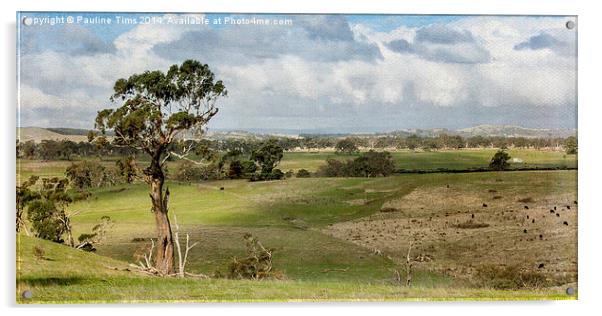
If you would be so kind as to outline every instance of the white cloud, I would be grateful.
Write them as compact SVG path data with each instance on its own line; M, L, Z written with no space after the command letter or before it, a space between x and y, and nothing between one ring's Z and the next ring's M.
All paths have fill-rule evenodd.
M518 50L514 47L543 32L571 45L575 44L574 31L566 30L563 19L553 18L504 17L470 17L451 22L434 30L449 37L458 36L458 41L441 41L432 32L426 35L436 37L419 43L420 53L406 54L393 51L388 44L398 39L413 43L421 29L403 26L387 32L378 31L358 23L349 27L358 45L349 44L349 35L337 39L338 30L346 30L340 19L336 20L337 28L313 34L320 31L309 17L303 29L283 29L281 34L275 37L273 29L262 34L274 41L268 45L279 50L270 54L264 50L267 43L253 40L258 38L251 27L228 30L215 30L211 33L213 46L202 49L171 48L171 44L180 41L175 47L198 47L181 41L193 39L188 32L207 30L203 25L140 25L118 36L113 42L116 51L91 55L76 55L48 50L24 55L21 60L22 66L21 105L30 108L70 108L85 107L94 111L106 107L115 80L141 71L158 69L166 71L170 64L181 62L183 58L195 58L209 63L219 79L223 79L229 91L229 98L221 102L224 110L216 119L221 125L230 127L252 117L282 117L281 122L291 122L296 117L316 115L331 116L333 124L338 124L335 115L352 115L385 120L391 113L400 115L412 108L458 108L468 106L493 107L515 106L536 107L574 107L575 56L550 49ZM358 54L361 58L344 59L340 57L354 49L366 49L375 44L382 57L363 52ZM247 44L237 49L230 46L239 40ZM553 125L569 125L573 122L549 122ZM521 122L508 122L520 125L529 125L527 119ZM92 123L94 117L85 117L80 120ZM319 54L311 53L312 46L318 48ZM432 109L431 116L439 115L438 111ZM324 54L332 54L337 57L329 58ZM224 49L220 43L230 43ZM400 126L414 122L399 122ZM302 54L294 49L302 47Z

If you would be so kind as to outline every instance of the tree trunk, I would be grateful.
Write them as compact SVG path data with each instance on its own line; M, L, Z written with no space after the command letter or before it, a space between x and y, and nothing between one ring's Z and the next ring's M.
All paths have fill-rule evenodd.
M164 176L162 171L158 162L153 161L151 165L151 180L150 187L151 191L150 195L152 202L152 210L155 216L157 234L157 238L155 258L155 268L162 274L166 275L174 273L174 251L172 233L168 213L168 203L169 191L164 196L163 191Z

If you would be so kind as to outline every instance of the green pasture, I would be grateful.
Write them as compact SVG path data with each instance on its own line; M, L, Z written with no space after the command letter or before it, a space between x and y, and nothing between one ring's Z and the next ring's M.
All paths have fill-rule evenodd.
M567 299L562 289L550 289L519 291L502 291L476 287L469 283L417 268L412 289L392 282L394 269L403 272L405 268L386 256L375 255L373 251L325 234L320 231L328 225L364 217L378 212L385 202L399 198L419 187L449 185L477 191L487 195L486 188L493 183L500 188L528 187L529 194L561 193L576 189L576 171L539 171L534 172L500 172L465 174L405 174L382 178L293 178L281 181L251 182L244 180L227 180L188 184L167 182L170 192L170 212L173 226L175 214L181 229L181 236L189 234L192 242L200 242L189 254L187 271L212 275L226 275L232 258L245 256L244 234L248 232L258 237L265 247L274 248L274 267L285 274L285 280L244 281L215 278L207 280L150 277L120 270L136 262L155 233L147 186L143 183L94 189L90 198L70 205L75 237L90 230L106 214L115 222L106 239L95 254L76 251L67 247L18 234L18 267L17 294L26 289L32 290L35 298L28 302L131 301L161 301L170 300L193 301L355 300L484 299ZM438 168L447 156L452 157L446 167L464 168L486 163L494 151L475 152L467 150L450 152L393 153L399 168ZM284 170L302 168L314 171L328 156L339 157L333 153L286 153L280 167ZM552 152L511 151L511 156L518 155L529 164L552 165L576 163L575 158ZM20 160L21 175L60 176L69 162L47 162ZM47 258L34 257L35 246L43 248ZM361 199L366 203L350 203Z

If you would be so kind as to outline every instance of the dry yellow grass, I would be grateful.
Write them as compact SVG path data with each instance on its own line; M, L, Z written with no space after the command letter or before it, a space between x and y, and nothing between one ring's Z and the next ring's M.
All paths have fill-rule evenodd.
M371 249L375 249L401 263L406 261L405 256L411 240L417 240L411 255L422 262L418 263L419 268L443 273L452 277L473 281L478 268L490 264L501 266L518 266L525 270L544 274L553 285L576 283L577 273L577 219L576 188L567 190L563 193L556 192L554 183L548 183L550 190L531 190L532 183L516 183L511 185L467 177L463 187L439 183L420 186L405 196L383 203L382 212L354 221L338 223L327 227L323 232Z

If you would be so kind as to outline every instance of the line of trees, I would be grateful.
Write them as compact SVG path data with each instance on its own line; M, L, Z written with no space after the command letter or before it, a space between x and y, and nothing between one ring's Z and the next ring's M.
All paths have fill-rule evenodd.
M476 148L531 148L535 149L548 148L561 148L568 154L577 154L577 138L573 136L562 138L489 137L482 136L466 137L455 135L441 134L435 137L430 137L414 135L406 136L355 136L342 138L330 136L306 136L298 138L288 137L275 137L269 138L285 151L306 150L334 149L339 153L356 153L363 149L389 149L430 150ZM144 156L144 152L140 149L115 145L110 142L101 143L81 142L76 142L68 140L44 140L38 143L31 141L21 142L17 140L16 149L17 157L27 159L56 160L71 160L75 157L109 157ZM266 139L233 139L186 141L187 144L194 144L194 148L206 148L212 151L225 153L232 152L249 155L265 143ZM172 148L176 145L171 144L167 147Z

